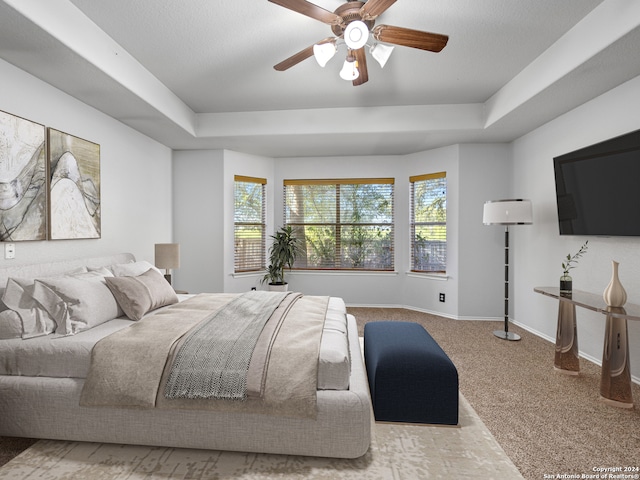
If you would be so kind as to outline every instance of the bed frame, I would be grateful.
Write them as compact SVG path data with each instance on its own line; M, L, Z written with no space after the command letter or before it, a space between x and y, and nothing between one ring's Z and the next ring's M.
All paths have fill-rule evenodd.
M361 354L355 317L348 315L348 337L352 364L349 390L340 391L317 391L317 419L311 419L267 415L189 410L156 410L101 407L97 408L79 407L79 401L84 379L16 376L0 375L0 435L78 441L146 445L345 458L357 458L366 453L370 445L373 416L366 374ZM8 277L30 278L61 273L83 265L97 267L134 260L131 254L119 254L113 256L31 265L0 268L0 284L3 288Z

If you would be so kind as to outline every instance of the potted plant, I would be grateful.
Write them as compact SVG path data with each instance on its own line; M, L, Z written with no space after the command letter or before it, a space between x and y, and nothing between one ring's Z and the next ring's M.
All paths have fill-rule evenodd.
M268 282L270 290L286 291L288 286L284 278L284 269L287 268L291 269L299 252L298 239L293 236L293 231L291 226L281 227L275 234L270 236L274 240L269 250L269 265L261 283Z
M563 295L570 296L572 293L572 278L569 274L569 271L574 268L577 263L578 259L587 251L588 246L588 239L580 248L578 252L574 255L568 254L566 258L566 262L562 263L563 274L560 280L560 294Z

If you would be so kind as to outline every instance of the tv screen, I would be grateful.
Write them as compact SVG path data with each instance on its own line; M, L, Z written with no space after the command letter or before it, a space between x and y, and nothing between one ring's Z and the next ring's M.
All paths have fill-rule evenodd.
M636 236L640 236L640 130L618 137L554 158L554 165L558 216L560 235Z

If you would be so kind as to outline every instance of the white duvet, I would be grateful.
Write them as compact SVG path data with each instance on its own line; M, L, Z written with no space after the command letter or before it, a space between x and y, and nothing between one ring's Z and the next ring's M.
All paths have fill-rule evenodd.
M19 338L7 340L0 340L0 375L15 375L66 378L85 378L89 370L91 351L95 343L101 339L134 323L124 316L101 324L72 336L61 336L51 335L23 340ZM341 298L330 297L329 305L321 342L318 375L318 390L344 390L349 388L350 363L345 304ZM189 296L179 296L183 299ZM153 315L157 310L147 315Z

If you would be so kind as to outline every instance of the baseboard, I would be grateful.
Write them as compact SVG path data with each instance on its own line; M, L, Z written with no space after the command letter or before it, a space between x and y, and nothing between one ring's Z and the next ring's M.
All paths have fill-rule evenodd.
M470 317L466 316L459 316L446 313L439 311L435 311L416 307L407 305L381 305L359 304L348 304L347 307L360 308L392 308L403 309L425 313L455 320L464 320L487 321L503 321L504 317L482 317L474 316Z
M438 316L455 320L460 320L457 316L450 315L439 311L433 311L429 310L406 305L375 305L353 304L348 304L347 307L360 308L375 308L392 309L390 308L399 309L405 309Z

